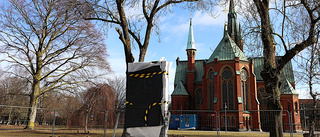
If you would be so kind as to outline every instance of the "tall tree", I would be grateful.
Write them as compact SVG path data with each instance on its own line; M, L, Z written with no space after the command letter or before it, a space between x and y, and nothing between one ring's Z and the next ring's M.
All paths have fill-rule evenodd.
M98 20L109 25L114 28L117 32L122 43L124 48L126 64L135 60L131 49L133 44L138 46L139 50L139 62L143 62L149 45L149 41L152 33L157 34L160 32L159 27L160 17L165 16L167 12L169 12L172 7L177 6L181 6L182 8L197 9L204 11L211 11L214 7L214 0L151 0L88 0L81 0L78 8L80 13L85 19L90 20Z
M79 83L88 81L97 76L92 70L100 69L105 70L109 69L106 60L106 48L103 43L103 39L92 23L88 21L83 21L76 15L71 1L67 0L8 0L0 9L0 42L2 42L1 49L1 53L8 56L0 61L10 63L6 72L20 77L28 81L31 85L29 109L28 112L28 124L26 128L34 128L39 97L43 97L50 93L65 90L72 87L77 88ZM20 75L9 66L14 66L20 69L23 69L24 75Z
M204 11L212 11L214 3L212 2L215 0L80 0L78 4L78 10L82 17L87 20L97 20L107 24L115 28L115 29L119 35L119 38L123 45L125 54L125 60L127 64L135 61L134 57L132 53L132 45L134 44L138 45L139 51L139 62L143 62L149 45L149 41L152 33L159 34L159 27L160 17L165 16L166 13L170 11L171 7L175 6L179 4L184 8L197 9ZM125 135L126 129L123 129L123 136ZM197 2L195 3L189 3L191 2Z
M320 8L320 2L317 0L283 0L279 1L261 0L254 0L249 2L240 4L243 6L247 6L243 12L245 14L244 19L247 21L244 26L251 33L253 32L257 34L254 38L260 37L261 38L264 61L263 69L260 75L261 75L265 83L265 89L268 94L268 110L279 110L271 115L271 125L273 125L270 131L270 137L283 137L282 118L282 112L283 108L280 99L279 82L281 74L286 64L296 55L301 51L316 42L316 36L319 32ZM276 60L275 56L276 52L283 55ZM277 45L276 40L280 41Z
M94 110L92 109L103 109L108 110L106 109L111 109L115 108L116 99L114 98L116 97L115 93L114 88L107 84L98 84L94 86L89 88L85 93L84 96L84 105L86 110L85 129L85 133L87 133L88 121L89 116ZM113 121L112 119L111 121Z
M319 34L318 32L316 39L316 43L312 45L307 48L297 56L296 61L299 70L297 70L298 74L297 74L302 83L308 85L309 90L309 94L313 100L312 105L311 112L309 118L309 137L310 137L314 136L315 130L316 119L317 109L317 98L320 94L317 93L314 89L314 87L320 84L320 57L319 55L320 51Z

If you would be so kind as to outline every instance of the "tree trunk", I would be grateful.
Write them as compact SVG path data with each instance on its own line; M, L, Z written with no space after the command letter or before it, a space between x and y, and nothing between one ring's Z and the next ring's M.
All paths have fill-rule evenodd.
M147 49L144 48L140 48L139 61L140 62L144 62L145 57Z
M263 78L265 82L265 89L268 94L268 102L267 106L268 110L274 110L269 112L270 124L270 137L283 137L282 112L283 108L281 102L280 103L280 98L281 94L279 88L279 84L280 72L275 70L276 69L264 69L261 73L261 75ZM268 71L265 70L270 70Z
M7 125L10 125L11 121L12 109L11 107L10 109L8 119Z
M86 115L85 124L85 135L87 133L88 129L88 123L89 111L88 111Z
M36 117L37 110L37 106L39 98L40 90L40 81L36 80L34 80L32 87L32 92L30 96L30 101L27 118L27 124L25 128L26 129L34 129Z
M309 77L309 83L310 95L312 96L313 102L312 110L309 121L309 137L313 137L315 133L316 115L317 111L317 103L316 105L317 99L316 100L317 95L315 94L313 94L312 81L312 77Z
M31 108L28 109L28 113L27 124L26 129L34 129L36 116L37 110L38 97L30 97L30 103L29 107Z

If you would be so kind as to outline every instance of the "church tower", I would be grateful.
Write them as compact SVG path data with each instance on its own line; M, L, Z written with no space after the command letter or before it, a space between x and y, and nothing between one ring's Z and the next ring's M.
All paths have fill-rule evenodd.
M195 54L196 50L195 45L193 33L192 20L192 18L190 18L189 34L188 35L187 48L186 48L188 60L188 71L194 71L195 69Z
M187 91L189 92L190 98L189 102L190 106L190 109L194 109L195 105L195 94L194 92L195 88L194 84L195 74L195 55L196 51L194 39L193 32L192 22L192 18L190 18L189 34L188 35L187 48L186 48L188 60L187 67Z

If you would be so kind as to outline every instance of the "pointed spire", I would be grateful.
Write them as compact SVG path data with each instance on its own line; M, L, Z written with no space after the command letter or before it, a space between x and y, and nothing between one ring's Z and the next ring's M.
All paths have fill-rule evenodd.
M239 30L238 28L239 32L239 36L238 36L241 40L242 38L242 34L241 23L239 23Z
M230 0L229 11L229 13L235 13L235 9L234 2L233 0Z
M235 11L234 1L232 0L230 0L229 10L228 17L228 32L231 37L235 38L237 37L236 35L238 34L237 19L237 15Z
M191 17L190 19L190 23L189 32L187 44L187 50L190 49L195 49L193 50L197 49L195 47L194 37L193 34L192 19Z

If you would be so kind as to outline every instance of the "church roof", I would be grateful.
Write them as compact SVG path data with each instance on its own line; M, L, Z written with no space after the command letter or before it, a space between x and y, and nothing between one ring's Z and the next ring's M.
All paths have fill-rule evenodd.
M281 84L279 89L282 95L283 94L298 94L291 84L288 80L287 78L283 78L281 81Z
M233 60L236 58L234 57L239 57L239 60L246 61L248 61L247 57L244 54L241 50L232 39L227 32L226 28L225 26L225 30L224 35L222 39L212 54L207 62L208 63L213 62L216 57L219 60L217 61Z
M256 76L256 78L257 82L262 81L263 81L263 79L260 74L263 68L264 60L263 62L263 57L255 57L253 58L254 62L254 73ZM281 77L285 77L290 83L294 83L295 81L293 71L292 64L290 60L285 66L282 72ZM278 59L281 57L277 56L276 59Z
M182 81L180 81L174 90L171 95L187 95L188 96L189 95L185 87L184 88L184 83L183 85Z
M185 61L177 61L176 71L175 76L174 85L177 85L181 80L183 84L187 84L187 63L189 62ZM196 83L200 83L202 82L202 78L204 74L203 69L203 63L207 60L195 60L195 75L194 82Z
M194 38L193 34L192 19L193 18L190 18L190 22L189 31L187 45L187 50L190 49L196 49L195 46Z

